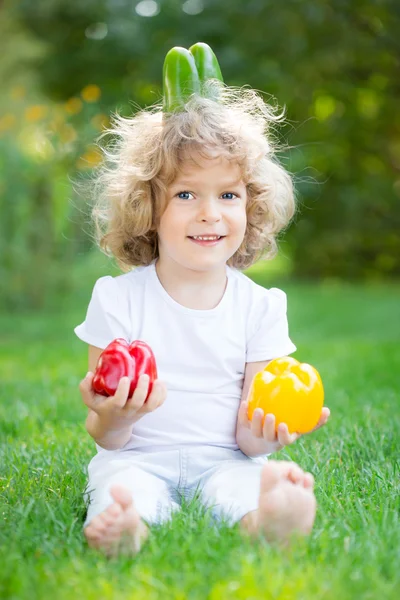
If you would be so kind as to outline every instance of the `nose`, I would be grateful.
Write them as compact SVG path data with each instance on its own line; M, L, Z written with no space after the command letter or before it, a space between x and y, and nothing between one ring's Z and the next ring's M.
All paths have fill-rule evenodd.
M217 202L213 199L207 199L209 200L204 200L200 203L200 207L198 213L198 221L214 223L221 220L221 214L220 209Z

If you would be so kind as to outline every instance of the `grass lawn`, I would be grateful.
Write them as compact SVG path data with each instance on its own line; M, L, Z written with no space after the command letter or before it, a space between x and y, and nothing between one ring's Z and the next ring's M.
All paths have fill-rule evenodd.
M137 557L108 560L86 546L82 533L85 508L81 495L86 481L85 468L94 451L94 444L85 431L86 408L82 403L77 384L87 371L87 349L73 334L73 326L82 321L87 306L65 309L58 313L0 317L0 375L1 379L0 428L1 441L0 472L0 599L29 599L195 599L208 600L295 599L397 599L400 595L399 449L400 433L400 285L353 286L343 285L320 286L287 284L291 335L298 348L295 358L315 364L325 384L326 403L333 411L329 425L275 456L284 459L289 457L314 474L319 508L313 534L283 552L261 541L252 543L241 536L237 528L208 528L207 517L195 502L185 507L170 524L154 529L150 540Z

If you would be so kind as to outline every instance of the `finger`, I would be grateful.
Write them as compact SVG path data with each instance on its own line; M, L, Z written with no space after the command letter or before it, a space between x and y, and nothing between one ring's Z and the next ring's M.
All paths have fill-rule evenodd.
M157 391L157 401L152 409L153 410L154 410L163 404L167 396L167 387L165 383L160 380L156 380L155 382L154 380L153 388L152 393L154 392L153 391ZM146 408L150 401L150 395L149 397L145 403L144 408Z
M280 423L278 427L278 431L277 434L279 443L284 446L289 445L295 441L299 436L296 433L290 434L286 423Z
M147 400L144 404L143 408L145 412L151 412L155 410L158 406L163 396L163 386L162 382L156 381L153 384L152 391Z
M158 383L161 385L161 393L159 401L157 407L158 408L165 402L167 395L167 387L165 383L161 382Z
M131 381L129 377L125 376L119 380L116 392L110 399L110 403L118 407L123 408L127 402L130 386Z
M252 435L258 438L262 438L263 436L263 427L264 411L260 408L258 408L254 411L251 423L250 428Z
M328 420L330 416L330 409L327 407L323 407L320 418L317 424L313 430L311 431L318 429L324 425L325 425Z
M321 425L326 423L327 422L329 418L331 413L329 408L324 406L321 412L321 416L320 419Z
M148 393L150 379L148 374L142 374L139 378L138 383L134 391L132 397L128 401L126 405L126 409L137 411L142 407L147 397Z
M93 373L89 371L83 380L82 379L79 385L79 389L81 393L83 401L88 408L93 408L95 396L95 393L92 387L92 383L94 375Z
M238 414L238 424L241 426L249 428L250 426L250 422L248 416L248 402L243 400L240 404Z
M271 414L267 414L264 421L263 434L264 439L269 442L273 442L277 441L275 427L275 415Z

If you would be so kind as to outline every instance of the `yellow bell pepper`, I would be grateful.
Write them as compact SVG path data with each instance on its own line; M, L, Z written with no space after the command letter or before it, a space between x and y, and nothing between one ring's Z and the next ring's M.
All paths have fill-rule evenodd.
M253 379L249 394L248 417L251 421L255 408L262 408L265 414L274 414L276 418L275 424L277 429L280 423L286 423L290 433L306 433L312 430L317 424L320 418L324 400L324 391L320 375L314 367L306 363L302 363L291 357L282 357L271 361L264 370L256 374Z

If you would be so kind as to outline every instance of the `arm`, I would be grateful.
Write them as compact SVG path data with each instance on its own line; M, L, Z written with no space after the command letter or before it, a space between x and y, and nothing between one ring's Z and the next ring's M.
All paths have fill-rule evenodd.
M236 439L240 449L243 453L250 457L260 456L273 453L283 447L277 442L269 442L262 438L255 437L249 427L244 425L238 417L236 433ZM263 370L270 361L259 361L261 362L246 363L244 382L241 399L241 410L247 410L247 403L244 408L242 402L248 401L247 400L253 378L255 374Z
M112 430L107 427L107 424L102 422L97 413L91 410L90 409L86 422L86 429L89 434L94 440L96 444L107 450L114 450L121 449L130 439L132 431L132 425L124 429L120 429Z
M92 384L98 357L101 352L100 348L89 347L89 373L80 383L79 387L84 403L89 407L89 413L86 422L86 428L88 432L98 445L108 450L116 450L122 448L130 439L133 425L146 414L155 410L164 403L167 393L166 385L158 379L154 381L151 393L149 395L149 376L145 374L141 375L131 398L128 398L130 386L130 377L121 377L116 391L113 396L105 397L94 392Z
M277 451L297 440L303 434L295 433L290 434L286 423L280 423L276 432L275 425L275 418L273 414L264 415L262 408L257 408L254 412L252 420L250 422L247 415L248 403L247 401L250 388L253 378L257 372L262 371L270 361L262 362L246 363L245 378L242 394L241 402L238 414L236 437L239 447L247 456L252 457L267 455ZM328 420L330 415L330 411L328 407L323 407L319 421L312 431L314 431L325 425Z

